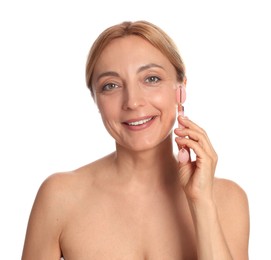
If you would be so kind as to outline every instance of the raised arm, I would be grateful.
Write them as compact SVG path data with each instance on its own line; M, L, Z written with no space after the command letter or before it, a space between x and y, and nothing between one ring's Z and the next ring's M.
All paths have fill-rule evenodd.
M249 213L246 195L242 189L234 183L229 181L215 179L214 177L217 161L217 156L205 131L190 120L186 118L179 117L178 121L186 128L174 130L177 135L176 141L179 147L185 146L194 151L197 159L193 162L189 162L185 164L180 164L180 181L186 195L190 208L196 233L198 260L248 260L249 220Z

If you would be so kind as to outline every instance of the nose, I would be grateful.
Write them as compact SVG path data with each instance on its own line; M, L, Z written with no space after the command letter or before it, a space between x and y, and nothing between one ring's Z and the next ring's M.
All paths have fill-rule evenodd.
M146 103L144 92L139 86L134 86L132 87L127 87L125 90L123 100L123 109L126 110L133 110L137 109L137 108L145 105Z

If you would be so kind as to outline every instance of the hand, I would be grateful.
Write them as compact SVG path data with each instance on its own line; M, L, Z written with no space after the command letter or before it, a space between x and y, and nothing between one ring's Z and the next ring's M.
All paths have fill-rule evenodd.
M213 180L217 163L217 155L205 131L193 122L187 118L179 116L178 119L179 124L183 126L183 129L178 128L174 131L177 136L176 138L176 142L179 148L184 147L193 150L196 156L196 160L192 162L190 161L184 165L180 163L180 167L179 171L180 175L180 181L182 188L183 188L188 199L194 202L198 202L202 200L213 200Z

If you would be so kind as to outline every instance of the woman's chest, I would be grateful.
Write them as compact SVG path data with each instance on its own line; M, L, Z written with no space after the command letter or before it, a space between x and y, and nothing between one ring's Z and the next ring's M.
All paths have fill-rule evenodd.
M179 208L173 204L162 200L142 203L117 203L113 201L99 201L91 206L83 205L75 209L61 236L61 247L65 260L82 259L97 259L101 260L106 259L123 259L127 260L140 259L157 260L161 259L166 260L196 259L195 238L192 220L190 216L189 209L185 207Z

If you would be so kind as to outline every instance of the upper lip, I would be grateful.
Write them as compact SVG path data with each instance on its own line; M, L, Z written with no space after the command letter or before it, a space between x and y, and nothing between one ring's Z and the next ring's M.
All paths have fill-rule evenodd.
M150 119L152 119L157 116L153 115L150 115L148 116L140 117L127 120L122 122L122 123L127 124L133 123L136 122L143 120Z

